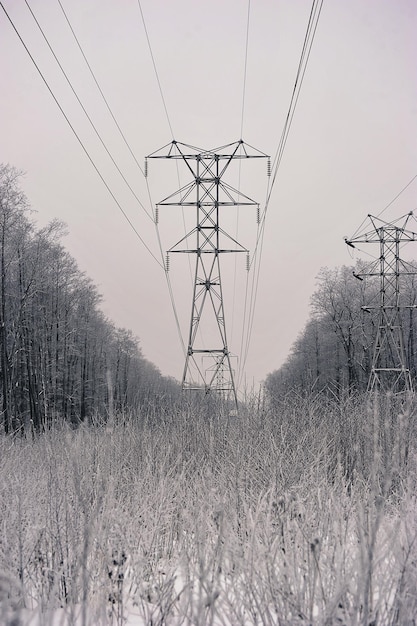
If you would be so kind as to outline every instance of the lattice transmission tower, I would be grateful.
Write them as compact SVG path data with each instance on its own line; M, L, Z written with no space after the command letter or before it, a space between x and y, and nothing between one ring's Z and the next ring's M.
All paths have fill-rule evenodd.
M269 156L240 141L211 150L205 150L175 141L150 154L147 158L181 160L185 163L192 180L158 203L157 206L195 207L195 226L167 251L167 260L170 253L185 253L195 256L195 264L191 313L187 349L181 388L220 393L224 398L231 399L237 408L237 396L230 352L227 339L220 257L229 253L250 253L247 249L221 227L221 220L227 207L248 206L259 206L259 204L225 182L224 177L232 162L241 159L268 158L268 174L270 174ZM202 337L211 337L212 345L204 345Z
M417 240L417 234L407 228L409 221L415 218L412 212L392 222L387 222L368 214L371 229L344 241L353 248L357 244L376 244L379 248L379 256L362 271L354 275L359 278L366 277L380 277L379 294L379 303L375 306L364 306L363 309L368 310L376 309L378 314L371 369L368 385L368 392L381 391L395 394L415 391L405 350L402 320L402 310L417 308L414 304L403 304L401 297L402 282L405 276L413 276L417 274L416 267L401 258L401 249L406 244Z

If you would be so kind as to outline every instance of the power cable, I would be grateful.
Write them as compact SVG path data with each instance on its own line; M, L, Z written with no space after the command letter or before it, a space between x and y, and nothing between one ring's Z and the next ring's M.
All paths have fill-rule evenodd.
M61 0L58 0L59 5L75 40L85 62L107 108L123 140L136 164L143 176L145 176L145 174L124 134L113 112L101 87L78 39L69 18L62 5ZM171 282L167 271L164 262L161 240L160 239L159 229L156 228L157 239L161 256L162 263L162 267L165 268L165 272L170 300L174 312L174 316L182 345L183 351L185 355L185 347L183 342L179 324L179 321L176 309ZM148 180L146 177L146 183L151 209L153 213L153 205ZM156 220L154 215L153 220L156 227Z
M273 175L271 183L268 190L263 213L261 217L261 221L252 262L257 265L257 271L254 275L251 290L246 347L246 351L243 357L243 368L246 362L252 333L258 288L264 238L266 217L272 192L277 176L293 119L311 52L312 47L315 37L321 13L324 0L313 0L303 44L302 50L290 102L283 129L273 163Z
M181 331L177 309L173 292L172 285L169 274L169 268L165 262L161 239L160 235L159 226L155 218L155 230L162 262L162 266L164 270L170 301L173 312L177 330L184 357L186 356L186 350L183 337ZM149 183L148 178L146 178L146 183L149 200L152 207L153 205Z
M376 217L380 217L398 198L414 181L417 177L417 174L413 176L413 177L401 190L381 211Z
M164 95L160 78L152 48L152 47L145 20L144 14L142 9L140 0L138 0L138 5L146 38L151 59L160 94L168 125L171 133L172 139L174 139L174 135L173 130ZM181 189L180 179L178 166L178 162L176 159L177 176L179 184L179 188ZM185 234L186 232L184 211L182 208L182 213L184 228ZM147 182L148 194L149 198L151 202L151 206L153 206L151 198L150 189ZM160 239L159 228L157 228L158 232L157 235L159 241ZM162 246L161 248L162 259L163 257Z
M171 305L173 312L177 330L184 357L186 356L186 349L180 326L178 312L174 296L172 285L167 267L164 259L164 255L158 221L155 219L154 221L157 239L166 281ZM138 0L138 5L147 42L158 86L164 109L169 128L171 133L172 139L174 139L173 130L164 95L150 40L140 0ZM151 207L154 207L148 178L146 178L146 183L148 196ZM178 163L176 160L177 172L178 181L179 179ZM182 211L183 216L184 230L185 228L185 220L184 211Z
M148 212L135 192L129 183L113 157L91 118L80 99L76 91L52 47L46 35L29 4L28 0L24 1L29 10L48 47L67 82L76 99L83 111L94 131L96 135L121 177L142 209L153 222L153 216Z
M161 85L157 68L152 50L148 33L142 9L140 0L138 0L138 4L147 41L150 54L158 85L166 116L167 120L171 133L172 139L174 139L174 135L169 115Z
M266 202L265 213L268 207L271 195L277 176L293 119L298 100L305 74L316 32L324 0L313 0L313 1L302 51L288 111L278 148L274 159L273 166L274 173Z
M124 142L139 169L143 176L145 175L143 170L136 157L129 143L114 114L102 89L88 60L86 56L69 18L62 4L61 0L57 0L62 12L84 60L108 110Z
M411 178L411 179L401 190L375 217L378 218L397 200L400 196L417 178L417 174ZM360 231L363 226L367 220L366 216L359 227L358 227L350 238L351 239L353 239Z
M243 139L244 114L245 110L246 87L247 77L247 66L249 42L250 16L251 2L252 1L248 0L247 10L245 43L244 60L243 82L242 93L241 118L240 131L240 139ZM235 256L234 267L233 285L232 308L232 321L230 338L231 342L233 339L235 314L236 298L237 259ZM236 208L236 219L235 240L238 240L240 220L240 210L238 205ZM240 196L241 184L241 178L242 160L239 158L238 179L238 183L237 187L238 191L238 197ZM246 282L248 281L249 273L247 273ZM245 309L244 311L244 319L245 317ZM240 147L240 152L243 150Z
M50 50L86 116L116 168L131 191L143 209L153 222L156 223L155 219L151 216L140 201L117 165L102 139L71 83L49 42L37 19L27 1L25 1ZM73 29L59 0L58 0L65 17L86 63L113 119L142 174L144 173L130 147L115 117L110 108L102 90L81 47ZM124 215L142 242L161 267L165 270L162 248L158 228L157 235L162 262L157 259L146 245L138 233L117 201L113 194L105 183L111 194L121 209ZM167 272L165 271L169 294L184 353L185 348L180 331L178 316L173 295L171 283ZM151 199L149 187L147 181L147 187L151 205L153 207ZM104 183L105 182L102 176L100 175ZM70 125L74 132L74 128ZM80 142L80 138L76 135ZM89 157L91 162L93 160ZM68 122L68 118L65 116Z
M163 90L152 47L145 19L140 0L138 0L138 5L146 38L151 59L163 106L173 141L174 139L173 128L170 119ZM181 186L178 160L175 160L179 188L181 191ZM187 232L185 218L184 209L182 206L182 217L184 229L185 236ZM191 280L192 278L192 274L190 260L188 261ZM148 193L150 198L149 188L148 186ZM187 237L185 241L188 241ZM158 236L159 238L159 231Z
M248 52L249 38L250 16L251 2L252 1L248 0L247 16L246 37L245 49L244 70L243 80L242 99L241 118L240 135L240 139L244 138L243 137L243 127L244 119L245 103L246 91L247 69Z
M165 269L165 275L171 303L175 319L177 330L184 356L187 352L180 326L178 313L168 269L165 265L164 256L161 239L159 225L155 219L156 234L161 256ZM174 139L174 134L163 91L162 86L153 51L140 0L138 0L138 5L152 63L162 102L166 117L173 141ZM184 209L182 205L182 219L184 228L185 240L188 241ZM175 160L177 173L177 177L180 191L182 187L180 179L178 160ZM152 207L153 205L149 184L147 179L147 183L148 196ZM190 257L188 263L191 280L193 281ZM204 343L200 327L199 332L203 345Z
M261 254L259 255L254 255L253 262L253 272L250 292L249 303L248 324L247 329L245 346L242 352L242 365L240 375L242 375L247 361L253 328L255 310L259 284L259 280L261 265ZM261 232L262 243L263 245L263 233L265 226L265 221L258 227ZM244 342L242 337L242 339L242 345Z
M157 263L157 264L161 266L160 262L142 238L126 213L107 183L104 177L98 168L65 112L54 93L27 46L10 16L0 0L0 5L17 36L40 76L67 123L77 140L85 154L109 193L118 207L124 217L142 244Z
M244 365L247 358L253 326L254 316L258 287L265 228L265 220L273 186L275 182L294 115L311 50L315 35L322 7L323 0L317 1L313 0L308 23L293 90L284 126L277 151L274 160L274 175L268 191L263 214L254 253L253 262L258 265L258 270L254 274L252 285L250 303L250 311L248 331L248 338L246 344L246 352L243 358ZM257 261L257 257L258 247L259 249L259 264Z

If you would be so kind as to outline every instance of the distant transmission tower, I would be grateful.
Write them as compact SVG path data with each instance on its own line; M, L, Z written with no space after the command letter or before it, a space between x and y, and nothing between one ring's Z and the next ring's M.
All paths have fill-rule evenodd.
M220 226L221 214L226 207L247 206L259 206L256 202L224 182L223 178L233 160L270 157L240 141L211 150L202 150L196 147L174 141L153 153L147 158L183 160L193 180L157 204L160 206L196 207L196 226L172 247L168 251L167 256L171 253L186 253L195 255L195 267L191 317L189 329L187 352L182 381L182 389L213 391L233 400L237 408L237 396L227 337L221 275L220 258L223 253L249 252ZM204 332L204 337L215 337L212 347L203 347L199 332L210 328L210 333ZM205 367L203 360L210 359L210 365ZM187 247L190 238L194 245Z
M407 243L417 240L417 234L407 229L408 223L414 215L410 213L389 223L368 214L372 230L345 240L348 245L355 248L355 244L379 244L379 256L376 261L361 272L355 275L359 278L363 276L380 277L379 304L374 307L370 306L362 307L366 310L378 309L377 333L375 339L370 377L368 383L368 391L381 391L396 394L404 392L413 392L414 388L404 346L401 309L417 308L415 305L403 305L400 298L401 284L401 277L417 274L416 268L402 259L400 255L400 248Z

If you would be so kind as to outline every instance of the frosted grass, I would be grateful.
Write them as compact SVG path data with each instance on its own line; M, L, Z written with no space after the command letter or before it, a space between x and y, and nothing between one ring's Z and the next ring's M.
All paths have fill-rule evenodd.
M417 612L416 476L413 411L399 413L397 409L370 410L360 401L336 407L318 398L284 402L279 412L249 410L239 418L213 417L186 410L163 420L119 417L111 427L98 423L72 431L63 425L34 439L0 438L0 623L9 626L182 624L186 625L343 624L411 624Z

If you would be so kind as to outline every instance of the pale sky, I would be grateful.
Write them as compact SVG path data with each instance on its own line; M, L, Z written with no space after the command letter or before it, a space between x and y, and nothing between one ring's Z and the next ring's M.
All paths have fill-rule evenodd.
M243 382L250 389L282 364L309 314L309 302L320 267L354 263L342 238L353 233L368 213L377 215L417 173L417 4L412 0L325 0L292 126L268 210L254 322ZM141 5L174 137L167 122L137 0L60 0L118 122L141 166L146 156L174 139L208 150L240 139L248 2L244 0L141 0ZM69 232L63 243L102 292L104 311L117 325L131 329L139 338L144 355L165 374L181 380L184 359L163 271L135 235L89 162L0 7L0 160L25 171L23 186L40 226L57 217L67 223ZM251 0L242 139L265 153L275 155L286 116L312 2L305 0ZM155 228L121 178L89 124L31 16L25 0L1 0L65 112L126 214L158 259L160 255ZM145 181L118 133L80 53L57 0L28 0L54 51L117 164L148 212L151 208ZM225 309L229 348L233 354L240 354L246 272L244 256L236 255L224 264ZM171 256L170 275L182 331L186 342L193 291L188 259ZM148 183L153 204L179 188L174 162L151 161ZM240 172L240 190L264 205L266 188L266 164L247 162ZM179 207L159 208L162 250L170 248L184 233L183 213ZM230 234L251 250L256 238L256 210L243 208L227 222ZM417 180L382 215L390 221L416 208ZM184 215L187 229L192 228L192 213ZM181 170L180 184L190 181Z

